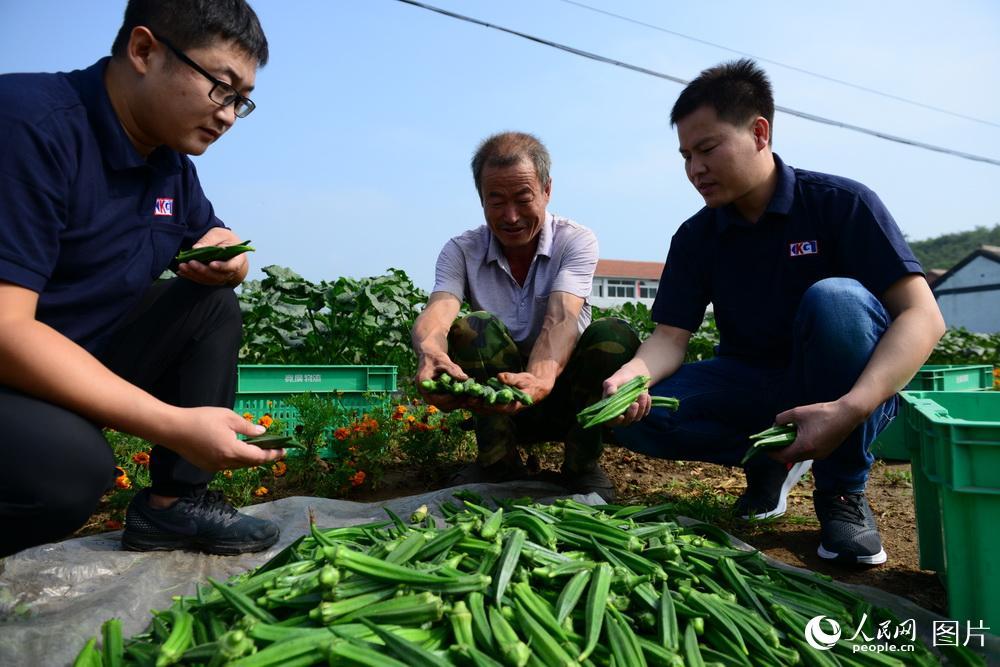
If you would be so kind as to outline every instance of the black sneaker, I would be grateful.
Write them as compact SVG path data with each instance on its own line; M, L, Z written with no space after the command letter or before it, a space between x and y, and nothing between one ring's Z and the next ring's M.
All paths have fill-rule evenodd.
M870 506L864 493L823 493L816 491L813 495L815 510L821 524L821 542L817 552L821 558L859 565L878 565L886 562L887 556L882 546L876 522Z
M135 495L128 507L122 541L123 549L137 551L151 551L185 549L221 555L232 555L263 550L277 542L280 530L276 523L239 513L228 503L219 491L205 491L193 496L179 498L171 507L163 509L152 509L149 504L149 489L144 489Z
M477 461L461 468L451 475L446 482L446 487L480 483L498 483L515 480L531 478L531 474L523 464L512 464L502 461L485 467Z
M812 460L785 465L769 459L758 463L751 462L746 469L747 488L734 505L734 514L744 520L759 520L780 517L786 512L788 493L811 467Z
M617 501L616 491L614 485L599 463L587 471L575 473L563 470L560 475L560 484L574 493L583 494L595 493L602 497L606 503L613 504Z

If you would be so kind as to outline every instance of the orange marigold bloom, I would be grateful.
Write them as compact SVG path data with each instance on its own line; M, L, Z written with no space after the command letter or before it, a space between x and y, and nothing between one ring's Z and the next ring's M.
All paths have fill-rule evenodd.
M255 497L261 497L269 493L268 487L260 486L254 492Z
M148 452L140 452L132 455L132 461L136 464L149 467L148 466L150 462L150 456Z
M404 405L397 405L395 409L395 412L401 414L406 412L408 408Z
M253 414L249 412L245 412L242 416L246 421L253 422L254 418Z
M405 419L409 422L412 423L416 421L416 417L414 415L410 415Z
M268 414L266 414L258 420L258 424L265 426L265 428L269 428L273 423L273 418Z
M365 472L358 470L350 479L352 486L359 486L364 483L366 476Z
M276 477L280 477L285 475L287 471L287 465L282 461L277 461L271 468L273 473Z
M115 483L116 488L121 489L130 489L132 485L130 480L126 472L120 467L115 466L119 474L116 478Z
M427 413L431 415L435 414L440 411L434 405L430 405L427 409Z
M334 437L338 440L343 441L349 438L351 431L347 428L342 427L338 428L334 431Z
M230 470L225 470L223 471L222 472L223 476L227 478L228 479L232 479L234 473Z

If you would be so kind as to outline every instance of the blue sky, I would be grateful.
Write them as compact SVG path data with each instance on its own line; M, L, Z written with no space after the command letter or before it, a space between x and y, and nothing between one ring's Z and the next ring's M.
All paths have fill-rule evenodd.
M377 275L391 267L403 268L421 288L432 287L435 256L448 238L483 221L467 164L478 141L497 130L533 131L546 143L553 157L552 211L571 217L596 231L604 258L663 261L672 233L703 204L685 177L667 116L682 86L592 61L390 0L257 0L253 3L271 43L271 62L257 74L256 111L196 161L204 187L222 220L258 247L253 266L286 265L312 280ZM587 4L757 56L991 121L994 125L977 123L880 97L764 62L780 105L929 143L1000 159L1000 94L995 67L1000 60L1000 5L992 0L789 2L677 2L584 0ZM780 114L775 118L774 149L793 166L847 176L865 183L881 196L906 235L913 240L1000 223L997 197L1000 168L897 144ZM608 17L558 0L437 0L429 4L686 79L737 54ZM125 1L0 0L0 72L68 70L86 66L107 53L121 20Z

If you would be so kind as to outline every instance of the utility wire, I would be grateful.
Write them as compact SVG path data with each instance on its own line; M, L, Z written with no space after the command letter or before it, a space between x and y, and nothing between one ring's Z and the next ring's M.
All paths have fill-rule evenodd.
M579 49L481 20L459 14L414 0L396 0L402 3L411 5L453 18L511 34L537 43L590 59L666 80L686 85L689 81L681 78ZM882 139L974 161L1000 166L1000 160L934 145L874 130L777 105L775 110L811 121L850 130Z
M912 105L966 120L994 127L1000 128L1000 123L968 115L857 84L778 61L762 57L672 30L615 13L574 0L559 0L559 1L630 23L641 26L740 55L788 69L845 86Z

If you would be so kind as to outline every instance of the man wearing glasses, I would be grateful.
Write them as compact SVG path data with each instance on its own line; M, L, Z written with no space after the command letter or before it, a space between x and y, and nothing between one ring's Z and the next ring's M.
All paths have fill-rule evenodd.
M110 427L156 443L150 459L151 487L138 492L128 508L122 546L136 550L194 549L223 555L266 549L279 538L276 524L239 513L217 493L205 490L215 470L266 464L284 454L242 443L236 435L259 435L262 430L233 412L236 359L241 340L241 317L234 289L248 274L245 254L226 261L174 263L178 251L191 247L234 245L241 239L217 218L188 155L199 155L255 108L250 98L257 68L266 64L269 48L255 12L242 0L130 0L111 55L88 68L67 73L2 75L0 83L0 295L0 451L6 464L0 468L0 556L64 537L84 524L113 480L114 459L100 427ZM170 267L179 277L156 281Z

